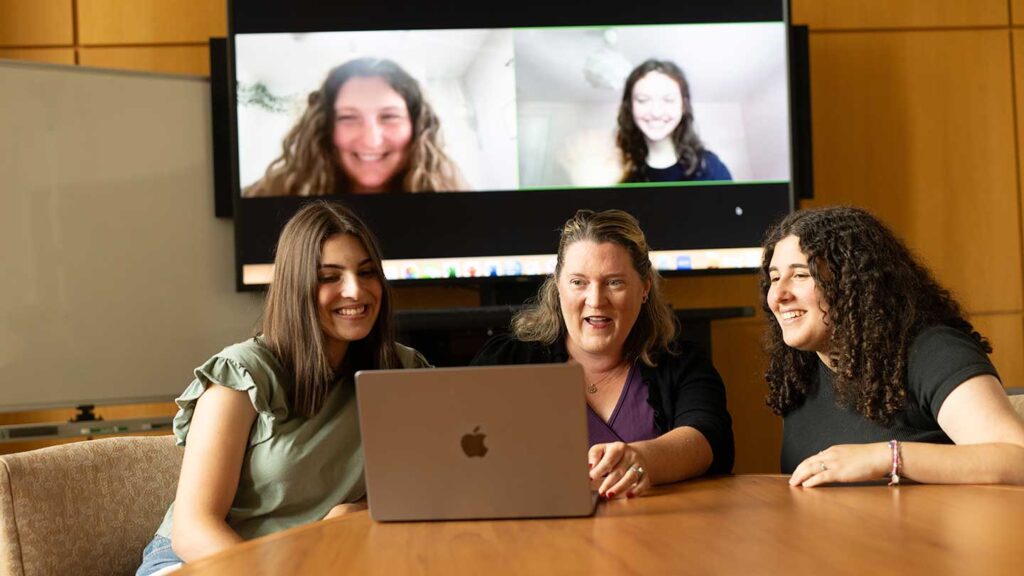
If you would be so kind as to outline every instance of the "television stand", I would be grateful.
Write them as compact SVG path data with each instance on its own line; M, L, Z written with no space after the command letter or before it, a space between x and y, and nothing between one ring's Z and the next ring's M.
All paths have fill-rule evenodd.
M494 305L471 308L461 308L414 310L400 310L396 312L396 330L398 341L417 349L435 366L466 366L490 337L496 334L507 332L513 315L522 305ZM676 309L675 313L682 328L679 339L693 342L711 356L711 321L731 318L750 317L754 316L754 308L747 306L732 307Z

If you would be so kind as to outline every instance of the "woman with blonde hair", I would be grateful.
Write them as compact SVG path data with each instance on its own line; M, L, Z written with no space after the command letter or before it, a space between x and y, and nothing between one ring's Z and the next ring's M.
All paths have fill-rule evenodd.
M283 229L277 246L272 283L266 298L261 331L257 336L225 348L195 370L195 379L176 400L179 410L172 423L178 443L185 446L176 498L145 552L137 575L144 576L213 554L244 540L361 509L364 497L363 460L353 378L357 370L425 367L428 363L414 350L394 342L390 291L384 277L377 242L360 219L339 204L317 201L302 207Z
M673 482L704 474L730 473L734 456L733 438L723 382L708 358L690 344L677 342L678 323L661 292L659 274L651 264L647 242L637 220L627 212L579 210L563 227L554 274L546 279L534 302L514 317L511 334L494 336L472 362L477 365L577 362L582 366L585 378L592 486L605 498L638 496L654 484Z
M242 192L245 197L278 196L319 196L340 193L368 194L390 192L431 192L465 190L460 171L444 151L439 119L425 98L418 82L394 61L377 58L358 58L331 69L320 88L310 94L305 112L283 141L282 155L270 164L263 178Z

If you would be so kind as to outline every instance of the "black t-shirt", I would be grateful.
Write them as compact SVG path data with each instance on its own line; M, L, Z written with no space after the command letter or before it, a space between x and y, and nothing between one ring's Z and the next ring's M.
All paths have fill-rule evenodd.
M781 461L781 472L789 474L805 459L833 445L842 444L885 442L893 440L947 444L953 443L938 425L937 416L944 401L957 386L975 376L988 374L999 377L984 350L970 336L947 326L936 326L924 330L912 342L909 351L906 404L903 412L896 415L889 427L875 423L849 408L837 405L833 384L834 373L820 361L816 380L804 403L784 416L784 428Z

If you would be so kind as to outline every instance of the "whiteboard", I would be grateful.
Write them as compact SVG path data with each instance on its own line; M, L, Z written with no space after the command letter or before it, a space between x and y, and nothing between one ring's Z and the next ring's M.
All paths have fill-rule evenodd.
M209 81L200 78L91 69L69 66L0 61L0 411L169 399L179 394L192 379L192 370L223 347L252 335L259 318L262 294L235 292L233 224L214 217L213 178Z

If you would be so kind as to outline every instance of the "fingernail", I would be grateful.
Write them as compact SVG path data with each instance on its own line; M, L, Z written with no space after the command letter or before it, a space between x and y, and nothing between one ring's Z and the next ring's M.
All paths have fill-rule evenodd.
M629 499L630 499L634 498L635 494L631 491L626 493L626 497Z
M611 491L610 491L608 492L607 493L607 498L611 499L615 497L615 493Z
M593 463L589 463L588 461L588 468L591 468L592 469L594 465Z

